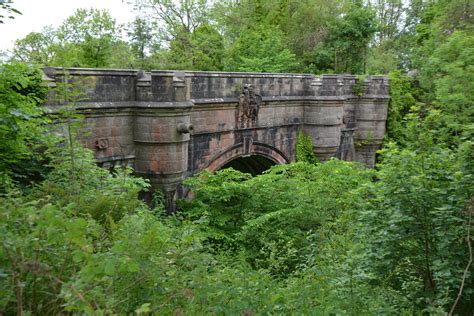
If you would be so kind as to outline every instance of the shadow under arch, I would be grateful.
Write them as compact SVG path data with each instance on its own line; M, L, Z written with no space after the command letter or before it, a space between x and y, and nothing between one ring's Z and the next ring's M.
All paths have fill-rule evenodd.
M196 173L206 169L212 172L219 170L229 165L234 161L241 161L240 159L259 157L260 161L264 160L266 164L269 164L269 167L263 170L263 171L276 164L286 164L290 162L286 155L279 150L265 143L253 142L248 150L246 151L243 143L236 144L217 154L212 158L207 166L198 170ZM180 197L188 199L193 197L192 193L189 188L181 187Z
M216 155L207 167L207 169L213 172L223 168L232 167L237 170L250 173L253 175L259 174L276 164L284 164L289 163L290 160L279 150L267 144L257 142L253 142L246 151L243 143L237 144Z
M249 156L241 156L234 159L230 161L218 169L234 168L233 169L246 173L250 173L253 177L261 174L265 171L269 169L277 163L263 156L259 155L251 155Z

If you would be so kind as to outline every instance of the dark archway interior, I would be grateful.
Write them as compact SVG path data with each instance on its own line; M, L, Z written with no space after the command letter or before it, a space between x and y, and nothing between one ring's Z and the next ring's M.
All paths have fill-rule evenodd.
M277 163L265 157L258 155L249 155L251 156L239 157L230 161L220 168L223 169L232 167L234 169L245 173L249 173L253 176L259 175Z

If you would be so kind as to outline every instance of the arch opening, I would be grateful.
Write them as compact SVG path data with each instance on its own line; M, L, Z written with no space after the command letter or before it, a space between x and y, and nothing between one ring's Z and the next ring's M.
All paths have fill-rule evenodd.
M270 159L260 155L249 155L245 156L240 156L233 159L229 161L218 169L232 168L245 173L249 173L253 176L259 175L277 163Z

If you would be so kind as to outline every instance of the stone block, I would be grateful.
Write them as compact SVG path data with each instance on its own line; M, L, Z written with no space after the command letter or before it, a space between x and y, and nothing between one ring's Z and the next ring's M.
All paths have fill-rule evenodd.
M304 119L305 124L326 125L339 125L343 123L343 119L344 109L342 104L339 106L329 106L331 107L314 105L310 106L305 106Z
M383 103L379 102L375 102L368 100L361 99L359 102L355 103L356 117L359 120L376 120L385 121L387 118L388 106L386 102Z

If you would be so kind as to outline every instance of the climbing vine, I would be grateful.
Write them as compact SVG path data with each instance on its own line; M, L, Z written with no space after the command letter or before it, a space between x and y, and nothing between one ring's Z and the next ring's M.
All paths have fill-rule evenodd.
M319 161L315 154L313 150L313 145L312 141L311 136L307 135L306 136L302 130L298 131L296 150L296 161L301 162L306 162L312 164L317 164Z

